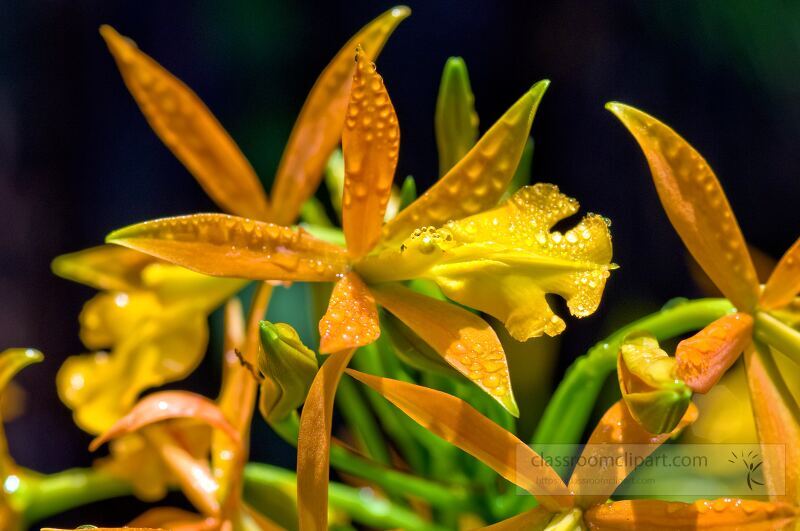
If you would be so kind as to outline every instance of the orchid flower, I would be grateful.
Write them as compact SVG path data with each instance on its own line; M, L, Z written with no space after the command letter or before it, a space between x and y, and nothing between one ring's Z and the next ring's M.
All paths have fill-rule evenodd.
M464 401L448 394L413 384L367 374L348 369L348 374L376 391L425 428L477 458L508 480L534 495L540 503L538 507L484 528L490 531L607 529L624 530L650 530L665 529L691 530L714 529L777 529L791 523L800 513L794 505L779 501L765 502L727 498L681 503L647 499L606 502L614 490L635 469L635 463L640 462L697 418L697 409L691 404L672 432L661 434L648 433L631 415L622 400L607 410L595 428L566 485L542 457L515 436L486 418ZM610 466L597 466L599 459L593 457L622 455L626 452L635 452L636 458L617 460Z
M68 359L58 376L58 388L63 401L74 410L76 423L91 434L101 433L128 410L144 389L184 378L198 365L206 349L208 332L206 316L244 286L245 281L214 278L190 272L139 253L113 246L104 246L61 256L52 263L55 274L100 289L101 293L87 303L81 315L81 338L90 350L112 349ZM219 207L228 212L281 223L293 223L303 202L316 190L326 159L339 142L351 79L353 47L359 42L375 58L396 26L410 14L408 8L398 7L384 13L358 32L332 60L310 92L287 145L273 187L271 205L257 175L229 135L193 91L108 25L100 31L117 63L125 83L155 132L194 176Z
M800 290L800 238L790 247L773 271L763 288L759 284L750 254L735 217L719 181L707 163L697 151L665 124L637 109L618 103L611 103L606 107L617 116L634 136L647 158L660 200L672 224L695 259L720 290L737 308L751 326L737 326L734 334L718 325L685 342L683 352L675 353L684 378L696 392L705 392L743 352L758 436L764 447L764 475L768 486L775 486L785 478L785 494L772 497L795 504L800 502L800 447L790 442L800 440L800 410L775 362L771 348L800 363L800 332L781 320ZM782 460L766 448L771 444L785 446L785 471Z

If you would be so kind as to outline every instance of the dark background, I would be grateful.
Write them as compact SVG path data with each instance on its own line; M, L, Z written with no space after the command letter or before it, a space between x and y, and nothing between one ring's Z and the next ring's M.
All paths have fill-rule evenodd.
M800 3L792 2L571 2L424 1L411 6L415 13L395 31L378 62L400 118L402 143L398 175L413 174L424 188L435 178L437 167L432 116L441 69L448 55L461 55L468 64L483 131L537 79L553 80L535 119L534 180L554 183L581 201L584 211L597 211L611 218L618 271L613 274L599 313L582 321L569 320L559 364L560 371L614 323L656 308L672 297L701 294L689 274L682 247L660 207L643 158L631 137L602 105L612 99L634 104L669 123L704 154L722 181L748 241L776 259L800 233ZM25 416L8 425L12 454L24 465L46 472L90 463L88 437L72 425L69 412L58 400L52 379L64 358L81 352L76 315L92 291L52 276L48 264L55 255L98 244L111 229L153 217L217 210L186 171L152 133L125 88L96 28L102 23L110 23L197 91L233 136L268 185L295 117L318 72L359 27L393 4L361 1L313 3L261 1L192 2L0 1L0 346L34 346L46 352L47 360L18 377L29 397ZM142 510L138 504L103 504L50 521L63 525L89 522L119 524ZM254 447L254 457L291 466L293 457L263 429ZM218 381L213 363L207 362L189 380L190 387L213 395Z

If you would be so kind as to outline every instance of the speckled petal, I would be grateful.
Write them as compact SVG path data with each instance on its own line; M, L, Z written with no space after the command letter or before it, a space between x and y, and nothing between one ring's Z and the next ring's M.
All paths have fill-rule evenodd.
M271 203L273 219L276 223L287 224L294 222L302 205L316 190L328 158L340 142L354 69L353 56L358 45L364 50L367 60L375 61L389 37L400 22L410 15L410 8L399 6L386 11L363 28L348 41L323 71L309 94L296 122L284 152L272 189Z
M341 248L314 238L302 229L297 229L221 214L198 214L148 221L117 230L107 236L107 242L139 250L170 262L207 275L265 280L332 281L346 270L347 262L346 252Z
M385 211L390 197L395 170L398 158L400 133L396 114L381 77L377 72L374 63L369 62L364 51L360 47L356 53L356 65L342 139L345 169L345 178L342 205L343 228L350 256L357 259L370 251L379 239Z
M449 221L469 216L496 205L513 176L525 146L536 110L548 84L547 80L536 84L501 117L483 136L471 150L431 188L384 226L382 240L388 244L398 243L409 236L417 228L429 225L439 226Z
M372 287L378 303L398 318L428 344L450 365L473 382L515 416L519 416L519 411L513 395L505 352L494 330L481 318L453 304L437 300L417 293L398 284L390 283Z
M767 310L777 309L788 305L800 291L800 237L786 252L770 276L761 295L760 306Z
M373 295L361 279L354 273L347 273L335 284L326 313L319 322L320 344L320 352L326 354L370 344L380 336L380 330L377 309Z
M195 177L213 200L225 211L239 215L263 220L269 217L267 197L258 177L245 157L218 121L193 91L151 58L139 50L131 40L122 36L109 26L102 26L100 31L116 61L126 85L153 129L165 144Z
M723 189L709 165L695 149L674 131L656 119L634 108L618 103L608 103L607 108L617 116L634 136L647 158L660 200L673 226L693 256L721 291L740 311L751 312L758 301L759 285L754 267L737 222Z

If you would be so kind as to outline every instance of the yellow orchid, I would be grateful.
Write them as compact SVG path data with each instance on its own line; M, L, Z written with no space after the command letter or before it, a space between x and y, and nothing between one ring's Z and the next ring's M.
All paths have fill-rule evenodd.
M359 47L342 141L345 165L343 227L347 249L316 239L305 231L249 219L217 214L201 214L150 221L114 231L106 241L141 251L204 274L262 280L336 282L327 312L320 322L320 353L331 354L312 384L302 415L298 454L298 483L301 526L324 528L333 394L341 374L357 347L371 343L380 335L376 302L411 327L451 365L491 395L514 415L517 411L509 383L507 363L497 336L484 320L456 306L416 294L397 282L417 278L432 278L452 299L500 318L517 339L562 332L565 323L551 311L544 294L553 293L564 296L573 315L586 316L596 309L611 267L611 242L606 220L591 213L566 233L550 232L554 224L578 211L578 202L561 194L554 185L524 187L505 203L495 207L517 167L535 112L548 82L536 83L443 178L388 223L382 224L399 152L399 124L381 76Z
M103 352L68 359L59 374L58 383L61 399L74 410L77 424L91 433L101 433L127 411L144 389L184 378L196 367L207 347L207 315L245 285L243 281L223 280L197 274L117 246L99 247L58 257L53 264L54 273L105 291L88 302L81 315L81 339L92 350L111 348L110 354ZM274 183L271 206L259 179L243 154L201 100L188 87L108 25L100 29L130 91L152 128L219 206L228 212L283 223L293 223L302 203L313 193L319 182L326 159L339 142L352 72L352 48L360 42L376 57L393 30L410 13L406 7L390 9L358 32L333 59L311 90L288 143Z
M795 504L800 503L800 446L790 442L800 440L800 409L775 362L773 350L789 356L796 362L800 362L800 333L782 321L781 311L790 306L800 290L800 238L793 244L779 262L762 289L759 284L751 256L721 185L708 164L696 150L665 124L637 109L618 103L611 103L606 107L617 116L634 136L647 158L660 200L672 224L695 259L720 290L752 324L752 334L745 332L746 341L741 341L741 332L732 335L738 339L733 344L725 340L726 332L701 334L684 347L683 366L686 378L694 378L697 390L708 390L743 350L752 406L761 444L786 446L785 461L764 447L764 475L768 486L774 486L785 478L785 494L772 497Z
M541 506L481 529L492 531L545 531L591 529L604 530L628 530L779 529L793 522L800 513L794 505L783 502L766 502L728 498L681 503L647 499L607 502L608 498L635 467L671 437L696 420L698 410L691 405L672 433L654 434L645 431L630 414L622 400L607 410L592 433L566 485L543 458L514 435L495 424L459 398L414 384L371 375L348 369L348 374L376 391L425 428L477 458L508 480L536 496ZM627 456L610 466L600 465L602 456Z

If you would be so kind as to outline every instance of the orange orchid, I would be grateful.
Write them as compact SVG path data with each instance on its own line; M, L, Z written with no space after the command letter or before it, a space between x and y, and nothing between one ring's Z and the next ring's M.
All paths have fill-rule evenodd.
M622 400L607 410L592 433L566 485L542 457L509 432L495 424L459 398L414 384L366 374L348 369L348 374L375 390L422 426L482 461L502 476L535 496L541 506L481 529L494 531L529 530L626 530L779 529L794 521L800 513L794 505L780 501L766 502L728 498L681 503L647 499L607 502L608 498L637 465L671 437L696 420L698 411L691 405L672 433L654 434L645 431L630 414ZM604 457L626 456L615 460L613 465L603 465Z
M759 438L765 449L764 475L768 485L774 487L785 478L785 494L773 494L773 498L800 504L800 446L791 442L800 440L800 410L774 360L773 350L787 355L796 362L800 362L800 333L781 319L786 316L780 312L790 306L800 290L800 239L790 247L773 271L763 288L759 284L751 257L732 210L717 177L699 153L668 126L641 111L619 103L611 103L606 107L618 117L634 136L647 158L659 197L672 224L695 259L720 290L743 315L739 323L715 324L680 346L676 355L680 375L699 393L709 389L743 350L751 400ZM785 447L785 471L782 459L767 449L767 444ZM770 488L771 494L780 489Z

